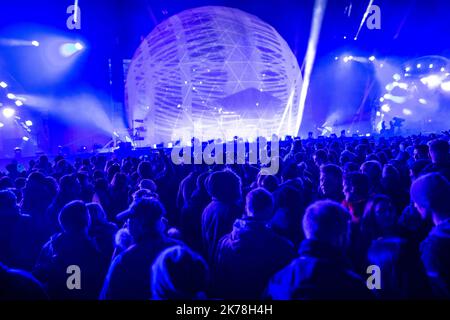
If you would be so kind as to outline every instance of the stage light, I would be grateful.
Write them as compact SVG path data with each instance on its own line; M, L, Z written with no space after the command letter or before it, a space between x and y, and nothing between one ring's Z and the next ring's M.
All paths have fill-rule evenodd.
M445 72L445 68L443 66L440 70L441 72Z
M398 83L398 87L405 90L408 89L408 84L403 82L399 82L401 83Z
M396 73L396 74L393 75L393 79L397 81L398 81L402 78L401 77L400 75Z
M2 110L2 113L5 118L10 118L14 116L15 114L15 110L12 108L7 107Z
M167 147L170 148L174 147L173 146L173 143L168 143Z
M385 98L383 97L382 96L379 100L380 102L384 102Z
M448 82L443 82L441 85L441 89L448 92L450 91L450 81L446 81Z
M336 56L335 59L336 60L338 60L340 58Z
M390 106L387 104L385 104L381 106L381 110L386 113L390 112L391 110Z
M384 64L380 64L380 68L383 68L384 66Z
M417 101L419 101L419 103L423 104L427 104L427 101L425 99L421 98Z
M406 72L409 72L411 69L411 67L407 66L405 69Z
M373 60L374 62L376 58L375 57L375 56L371 56L370 55L369 60L373 62Z
M416 67L419 69L420 69L422 65L419 63L419 65L418 63Z
M379 111L377 111L376 114L377 117L380 117L381 116L381 112Z
M75 43L75 48L80 51L81 50L85 49L84 48L84 47L80 42L76 42L78 43Z
M412 113L412 111L410 109L404 108L402 111L404 115L411 115Z
M431 70L433 68L433 64L430 64L429 67Z
M14 94L10 93L8 95L7 93L7 98L12 100L16 99L16 96Z
M4 127L4 124L0 122L0 128Z
M348 57L344 57L343 59L344 63L347 63L349 61Z
M18 107L23 106L23 102L19 100L16 100L15 102L16 106L20 106Z
M429 75L429 76L421 78L420 80L423 84L428 86L428 88L432 89L436 88L440 85L442 81L440 76L434 75Z
M21 139L26 142L29 141L29 138L25 136Z
M25 121L26 126L30 127L33 126L33 122L30 120L26 120L28 121Z
M65 57L69 57L83 50L84 48L84 47L81 43L77 42L78 43L67 43L63 44L60 48L60 54Z
M4 89L8 87L8 84L7 83L2 81L1 83L0 81L0 87L4 88Z
M32 45L36 47L39 47L40 43L37 41L35 40L31 42Z
M343 36L344 41L346 39L348 38L345 36Z

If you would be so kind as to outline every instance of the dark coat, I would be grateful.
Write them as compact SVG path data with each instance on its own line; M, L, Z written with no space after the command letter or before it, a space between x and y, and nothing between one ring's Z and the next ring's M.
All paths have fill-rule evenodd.
M258 299L262 297L262 294L269 280L275 273L288 264L291 260L295 258L295 251L293 245L286 239L278 235L266 226L264 222L247 219L237 219L234 225L233 231L222 238L219 243L215 260L214 293L216 297L228 299Z
M267 291L267 296L273 299L278 300L305 299L319 300L330 299L334 300L345 299L368 299L372 298L371 293L363 280L349 269L347 262L343 255L339 250L328 245L314 240L304 240L301 245L299 251L299 257L288 266L275 275L270 282Z
M422 260L428 275L432 282L436 290L436 294L440 297L450 298L450 219L448 219L441 223L431 230L431 231L427 238L422 242L421 247Z
M171 239L161 236L156 237L144 240L139 243L134 245L116 257L112 262L106 277L100 297L101 300L147 300L151 298L151 267L154 261L157 257L164 249L179 244L179 243Z

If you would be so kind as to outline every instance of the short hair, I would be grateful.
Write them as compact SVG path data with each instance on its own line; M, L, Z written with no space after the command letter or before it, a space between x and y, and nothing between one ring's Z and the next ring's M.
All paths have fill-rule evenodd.
M325 164L327 165L322 165L320 168L320 172L327 175L330 175L338 179L338 180L342 180L342 171L340 167L336 165L332 164Z
M447 156L449 152L449 145L447 141L442 139L434 139L428 143L430 153L432 154L436 154L440 156Z
M234 202L241 199L241 179L235 173L230 170L225 170L212 173L207 180L207 190L211 197L213 197L220 201L230 202Z
M247 193L246 201L247 215L257 218L264 219L270 219L271 217L266 215L269 213L270 215L273 211L274 205L273 197L267 190L263 188L257 188Z
M152 298L157 300L176 299L197 299L204 298L204 294L208 287L209 277L209 271L208 266L204 259L198 254L191 250L187 247L183 247L178 245L169 248L163 251L154 262L152 268L152 279L151 283L152 293Z
M414 203L427 210L429 210L438 215L439 218L444 218L450 216L450 185L447 179L439 173L431 173L422 176L413 182L411 189L411 197Z
M352 185L355 191L354 192L355 194L363 196L368 196L369 194L369 179L367 175L365 174L354 172L350 172L344 176L343 180L345 185Z
M375 160L371 160L364 162L361 166L361 172L367 174L367 176L371 179L380 179L382 176L382 167L379 161Z
M328 155L326 151L322 149L318 149L320 150L315 151L314 156L318 159L323 161L327 161L328 157Z
M346 209L336 202L328 200L318 201L310 205L306 210L303 220L303 229L306 239L314 239L328 243L332 243L343 235L346 235L348 228L348 222L350 219L350 214Z
M67 232L73 232L82 231L90 225L90 218L89 213L84 202L79 200L74 201L70 202L63 207L59 215L59 222L62 229Z

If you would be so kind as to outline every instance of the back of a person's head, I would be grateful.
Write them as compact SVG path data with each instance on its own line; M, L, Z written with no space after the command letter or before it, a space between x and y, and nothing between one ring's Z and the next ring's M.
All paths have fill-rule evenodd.
M116 188L121 189L126 188L127 184L127 178L126 174L119 172L117 172L113 177L112 182L111 180L111 185Z
M152 164L148 161L141 161L138 166L137 171L141 179L151 179L152 177Z
M89 213L92 223L92 224L106 222L107 220L106 214L104 210L101 205L102 204L92 202L85 205Z
M315 151L314 156L317 162L318 161L322 163L325 163L327 161L328 157L328 155L326 151L322 149L318 149L320 150Z
M338 180L342 181L342 169L338 166L334 164L327 164L321 166L320 169L321 174L325 174L326 175L334 178Z
M271 218L273 211L274 204L272 195L266 189L262 188L256 188L248 193L246 197L246 213L248 217L250 217L261 220L267 220Z
M163 251L155 261L152 267L152 278L151 283L152 299L157 300L185 300L206 299L205 293L208 287L209 277L209 272L207 264L200 255L192 251L188 247L174 246Z
M382 174L382 169L381 165L378 161L374 160L364 162L361 166L361 172L367 175L371 181L377 181L381 178Z
M275 191L274 196L276 200L276 204L277 208L288 208L292 209L296 208L301 209L304 204L303 196L301 190L298 189L291 185L286 184L281 186Z
M447 161L449 153L449 145L447 141L442 139L437 139L430 141L428 144L429 148L429 152L433 163L439 162L443 162Z
M0 190L6 190L15 187L14 182L10 177L5 177L7 176L0 178Z
M210 196L220 201L229 202L233 202L238 201L241 197L241 179L233 172L229 170L213 172L209 177L207 181L207 190Z
M325 243L338 247L342 247L344 244L348 228L348 223L350 219L350 215L346 209L334 201L326 200L324 201L318 201L310 205L306 210L303 220L303 228L306 239L316 240Z
M356 196L364 198L369 196L369 179L367 175L362 173L352 172L347 174L346 174L343 179L344 183L344 193L346 192L346 188L352 187L351 188L350 194L351 193Z
M13 191L7 190L1 190L0 193L0 217L2 216L14 214L14 215L19 213L19 209L17 205L17 198Z
M81 232L86 231L90 224L90 217L88 211L84 202L77 200L70 202L63 207L59 215L59 222L62 229L66 232Z
M147 189L153 192L156 192L157 190L157 186L155 182L151 179L143 179L140 181L139 188L142 189Z
M80 184L76 176L77 175L70 174L69 175L65 175L60 179L59 184L60 188L60 192L64 193L68 193L79 192L80 186Z
M273 192L278 188L279 182L276 176L272 175L259 175L258 178L258 186L263 188L269 191L269 192Z
M430 161L425 159L420 159L416 161L415 161L410 165L410 169L412 173L414 178L416 178L420 176L422 171L430 164Z
M156 235L163 231L161 228L162 227L161 220L166 214L165 208L157 198L143 197L135 200L133 202L130 206L129 210L131 213L131 221L129 226L132 236L136 238L145 237L149 235Z
M445 177L438 173L430 173L420 177L414 181L411 187L411 199L419 208L419 210L435 214L440 221L449 217L450 217L450 184Z

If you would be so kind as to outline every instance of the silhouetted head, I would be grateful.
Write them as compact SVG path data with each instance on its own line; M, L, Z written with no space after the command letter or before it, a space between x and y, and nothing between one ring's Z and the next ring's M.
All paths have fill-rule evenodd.
M229 170L225 170L212 173L207 180L207 190L210 196L220 201L227 202L238 202L241 198L241 179L233 172Z
M340 248L344 248L346 238L347 237L348 223L350 220L350 215L346 209L337 203L329 200L318 201L310 205L306 210L303 220L303 228L306 239L316 240Z
M272 216L274 207L274 203L272 195L268 191L263 188L256 188L248 193L246 199L246 216L260 220L269 220Z
M433 163L444 163L448 161L449 153L449 145L447 141L440 139L436 139L431 141L428 143L430 157Z
M343 184L342 179L342 170L337 166L333 164L328 164L320 167L320 187L322 194L326 197L328 196L333 197L342 193Z
M411 187L411 198L423 219L427 219L427 216L431 216L436 225L450 217L450 185L445 177L438 173L431 173L420 177L414 181Z
M85 233L89 227L90 223L90 217L86 205L81 201L77 200L68 203L64 206L59 215L59 223L64 232L73 233Z
M202 257L188 248L189 247L175 246L163 251L155 261L152 267L152 278L151 283L152 299L159 300L185 300L206 299L205 293L208 287L209 275L208 266Z

